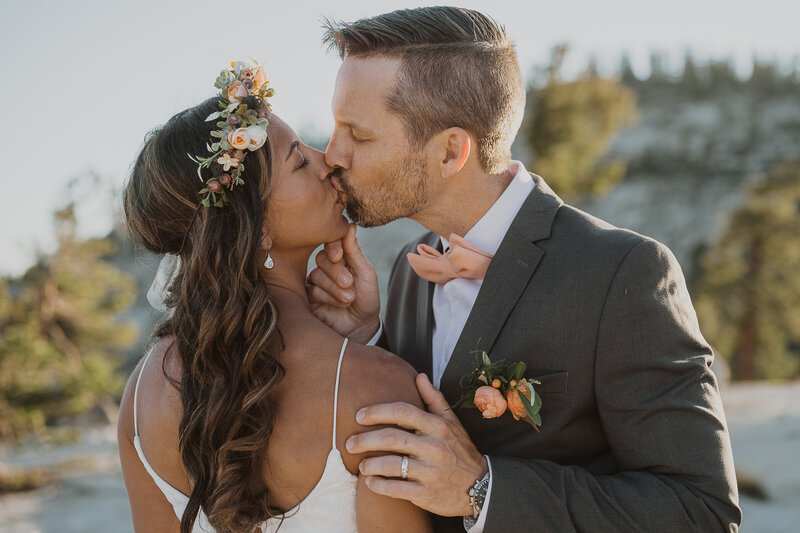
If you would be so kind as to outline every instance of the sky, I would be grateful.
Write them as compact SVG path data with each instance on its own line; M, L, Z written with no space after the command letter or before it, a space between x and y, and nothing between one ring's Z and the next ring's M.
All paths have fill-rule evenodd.
M340 59L321 47L321 17L350 20L403 8L442 4L438 2L360 1L177 1L80 1L2 0L0 7L0 103L4 127L0 128L0 191L0 275L20 275L38 254L54 248L53 211L77 198L81 236L107 234L118 214L119 194L146 132L167 120L172 114L214 95L213 79L231 60L253 58L263 62L277 91L272 108L302 135L325 139L332 126L330 100ZM800 4L795 0L585 0L463 1L457 5L481 10L504 24L515 43L523 74L529 80L535 65L545 65L554 44L569 43L571 51L567 69L579 70L593 56L603 72L613 72L626 52L638 74L646 75L650 52L663 52L676 69L688 50L701 60L731 58L742 75L746 75L754 55L789 67L800 53ZM79 186L67 185L77 177Z

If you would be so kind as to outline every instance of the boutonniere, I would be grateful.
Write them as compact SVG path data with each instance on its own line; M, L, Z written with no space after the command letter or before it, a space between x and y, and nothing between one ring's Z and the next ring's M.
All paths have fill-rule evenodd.
M538 431L542 423L540 411L543 402L533 386L541 383L537 381L525 379L526 364L520 361L508 364L503 360L492 362L486 351L477 349L471 352L475 356L476 366L472 371L461 378L459 386L466 391L451 408L478 408L485 419L497 418L504 414L506 410L510 411L515 420L522 420L529 423Z

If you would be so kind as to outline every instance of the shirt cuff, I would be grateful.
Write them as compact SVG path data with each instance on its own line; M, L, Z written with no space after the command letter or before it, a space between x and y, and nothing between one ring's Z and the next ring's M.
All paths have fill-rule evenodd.
M382 320L379 316L379 327L376 334L372 337L372 339L365 345L369 346L373 346L376 345L381 336L383 332L383 327Z
M493 480L491 462L488 456L483 456L486 457L489 469L489 482L483 506L477 520L474 519L470 516L464 518L464 529L469 533L483 533L492 489Z

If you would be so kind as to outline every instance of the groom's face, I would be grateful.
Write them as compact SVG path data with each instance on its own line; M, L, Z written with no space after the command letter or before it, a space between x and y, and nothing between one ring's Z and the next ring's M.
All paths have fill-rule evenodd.
M413 150L407 139L402 120L386 109L386 97L395 85L400 64L399 60L382 58L349 58L343 62L338 74L332 104L335 127L325 155L328 165L338 170L331 179L334 186L341 194L351 221L366 227L381 225L401 217L412 217L425 207L429 196L428 162L425 150Z

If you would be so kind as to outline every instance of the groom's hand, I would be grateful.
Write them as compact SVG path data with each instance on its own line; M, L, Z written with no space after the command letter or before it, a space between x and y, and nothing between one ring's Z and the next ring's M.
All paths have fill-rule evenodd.
M409 429L412 433L395 428L380 429L355 435L347 440L347 450L354 454L369 452L393 452L401 455L386 455L364 459L360 464L360 473L367 476L366 484L374 492L391 497L405 499L430 512L443 516L472 516L468 492L475 482L488 472L488 463L476 448L441 393L435 389L425 374L418 374L416 382L421 396L427 407L428 413L406 403L381 404L363 408L357 414L357 421L362 425L390 424ZM399 479L402 455L409 456L406 481Z
M315 259L317 266L308 275L306 288L314 315L340 334L365 345L378 331L380 324L379 314L380 302L377 275L373 267L364 254L357 241L355 224L351 224L347 235L340 241L328 244L317 255Z

